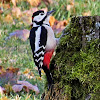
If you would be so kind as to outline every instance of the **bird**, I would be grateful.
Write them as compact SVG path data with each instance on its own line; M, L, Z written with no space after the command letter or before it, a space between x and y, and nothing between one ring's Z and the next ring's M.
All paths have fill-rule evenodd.
M30 31L30 35L29 37L31 49L32 49L33 57L35 64L38 67L38 71L41 78L41 69L43 69L46 75L48 83L48 88L50 88L53 83L52 75L50 71L49 64L50 66L50 61L53 55L54 51L56 47L56 40L53 29L51 27L49 22L50 18L50 17L55 10L50 11L46 12L42 10L37 10L39 11L34 12L32 16L32 29Z

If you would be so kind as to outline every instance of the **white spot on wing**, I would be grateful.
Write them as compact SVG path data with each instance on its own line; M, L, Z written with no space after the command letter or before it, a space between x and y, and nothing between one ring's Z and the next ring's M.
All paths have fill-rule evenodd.
M33 56L36 57L40 57L38 56L42 54L43 56L44 54L44 52L42 51L40 52L37 54L37 53Z
M44 57L40 57L39 59L35 59L36 63L37 62L41 61L39 60L43 61L44 59Z
M38 45L38 49L34 51L35 54L38 50L42 48L45 49L45 46L41 46L39 47Z
M42 67L43 63L44 62L40 62L39 67L40 65L40 69Z

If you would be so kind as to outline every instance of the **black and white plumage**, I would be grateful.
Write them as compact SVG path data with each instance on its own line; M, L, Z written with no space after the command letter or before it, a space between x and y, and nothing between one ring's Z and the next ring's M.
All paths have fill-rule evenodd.
M47 51L48 52L54 51L54 50L56 46L56 41L53 30L52 29L49 24L49 18L51 13L55 11L45 12L41 10L39 11L38 11L34 13L33 14L32 18L33 26L30 32L30 35L29 40L30 38L30 43L33 54L34 61L36 65L38 68L38 70L41 77L41 68L43 69L46 74L47 78L47 79L51 85L52 82L50 81L52 81L50 72L46 65L47 64L47 60L49 61L50 60L47 54L47 59L46 58ZM46 60L44 62L44 55L45 57Z
M41 76L41 70L40 69L42 68L43 64L45 49L45 48L47 40L47 31L44 26L40 26L38 27L33 27L30 32L30 43L33 54L34 61L36 65L38 68L40 76Z

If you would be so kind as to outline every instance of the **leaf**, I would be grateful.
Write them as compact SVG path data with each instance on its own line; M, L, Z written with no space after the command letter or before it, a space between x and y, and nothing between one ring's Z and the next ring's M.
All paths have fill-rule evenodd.
M51 0L43 0L43 2L47 5L52 4L54 2Z
M74 0L70 0L70 2L66 7L67 10L70 11L73 9L74 10L76 9L74 9L75 1ZM76 11L74 11L74 12L75 12Z
M18 73L19 69L19 68L10 67L6 69L6 72L10 72L16 74Z
M22 15L22 13L20 9L21 8L15 7L12 8L12 13L13 17L18 18Z
M15 7L16 5L17 0L11 0L12 3Z
M0 92L1 94L6 93L10 94L8 93L12 92L12 90L15 92L20 92L23 88L27 91L25 92L29 92L31 90L36 92L37 95L39 92L40 92L37 86L35 86L30 83L26 81L17 81L17 79L19 68L16 68L10 67L5 70L1 65L0 68ZM28 74L31 75L33 75L33 73L30 73L30 70L25 70L27 71L23 73L25 73L29 72ZM1 87L2 86L4 87Z
M37 80L41 81L43 79L41 77L37 77L36 76Z
M10 8L10 4L4 4L0 3L0 7L2 7L4 9L9 9Z
M91 15L91 11L86 12L82 13L83 16L90 16Z
M12 90L15 92L20 92L22 90L23 86L24 85L17 84L12 86Z
M54 31L56 34L61 33L61 32L66 26L69 22L70 19L67 20L59 21L56 20L53 26L52 27Z
M4 86L4 85L9 83L9 84L13 85L16 84L17 80L17 74L19 70L19 68L15 68L11 67L6 69L5 71L1 65L0 67L0 86Z
M53 26L56 20L54 16L50 16L50 18L49 22L51 27Z
M75 4L75 1L74 0L70 0L70 4L73 5Z
M13 18L9 13L5 18L5 22L10 23L14 22L13 21Z
M34 77L33 71L32 73L31 70L27 68L23 73L25 77L27 77L29 79L35 78Z
M35 86L26 81L18 81L17 83L22 85L24 85L22 86L27 88L27 90L32 90L36 92L37 95L39 92L40 92L37 86Z
M5 96L0 99L1 100L11 100L9 99Z
M27 0L30 4L30 5L35 7L39 5L41 1L42 0Z
M14 32L9 34L9 37L6 37L6 40L10 39L12 37L16 37L22 40L22 41L26 41L29 37L30 31L26 29L22 30L18 30Z
M66 9L69 11L74 7L71 5L67 5Z
M4 3L6 2L10 3L11 0L1 0L3 4Z
M24 74L28 74L30 71L31 70L27 68L23 73Z
M0 93L2 96L5 90L4 88L0 86Z
M41 73L45 74L44 70L42 68Z
M61 27L65 26L69 23L65 20L61 21L60 20L56 27L57 29Z
M1 66L0 67L0 75L5 72L7 71Z

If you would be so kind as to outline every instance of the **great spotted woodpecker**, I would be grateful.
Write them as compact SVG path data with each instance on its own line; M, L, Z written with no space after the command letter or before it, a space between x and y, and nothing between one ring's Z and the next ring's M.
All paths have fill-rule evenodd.
M54 33L51 27L50 26L49 21L50 15L55 11L53 10L54 11L45 12L42 10L40 10L38 11L34 13L33 12L32 21L33 26L30 32L30 36L29 36L31 48L33 53L33 56L35 64L38 68L39 74L41 78L41 68L43 69L46 74L48 83L48 84L50 87L53 82L52 77L52 76L49 69L50 60L53 54L54 50L56 46L56 39L54 35Z

